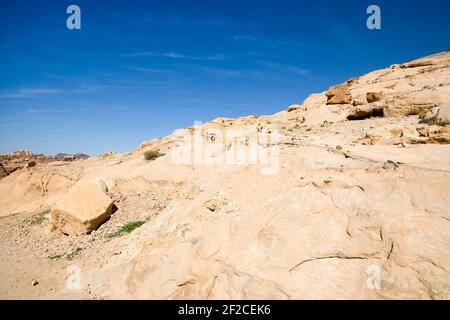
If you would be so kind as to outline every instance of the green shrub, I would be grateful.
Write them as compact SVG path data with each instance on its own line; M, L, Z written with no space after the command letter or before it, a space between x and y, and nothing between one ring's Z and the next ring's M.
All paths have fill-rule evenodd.
M150 161L152 161L158 158L159 157L163 156L165 154L160 153L159 150L149 150L144 153L144 156L145 160Z
M145 222L146 221L133 221L135 222L130 222L123 226L117 231L113 233L107 235L108 238L111 238L120 236L126 233L130 233L134 230L142 226Z
M70 253L66 255L66 259L68 260L72 260L80 254L82 250L82 248L78 248L76 249Z
M28 168L31 168L36 166L36 162L32 160L33 161L29 161L27 165Z
M31 221L31 225L39 225L43 223L47 219L46 215L50 212L49 210L45 210L45 211L40 212L32 217Z
M58 254L57 255L49 256L48 258L51 260L57 260L61 259L64 255Z

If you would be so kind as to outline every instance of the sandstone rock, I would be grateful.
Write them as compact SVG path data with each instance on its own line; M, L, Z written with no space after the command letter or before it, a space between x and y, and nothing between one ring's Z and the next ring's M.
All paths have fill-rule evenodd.
M55 156L51 156L40 154L34 154L30 151L26 150L22 150L11 153L4 154L0 154L0 160L6 171L10 174L20 169L25 168L30 161L34 161L36 164L45 163L49 163L57 161L70 161L88 158L89 156L80 153L71 155L69 154L59 154Z
M55 206L51 211L52 219L52 226L54 230L56 229L61 231L65 234L87 234L94 230L109 217L116 209L113 202L100 186L87 183L82 183L74 186Z
M412 68L429 66L434 65L434 62L430 60L417 60L415 61L414 61L401 65L401 68Z
M385 115L389 117L403 116L416 115L428 112L428 110L442 103L441 97L431 92L422 91L418 92L414 91L415 92L411 92L400 94L387 98L385 102L386 106L385 111Z
M114 156L118 154L117 153L112 151L107 151L109 152L106 152L100 155L99 157L103 159L106 159Z
M320 108L321 106L326 104L327 100L327 97L323 94L311 94L304 100L302 104L305 108L305 110L308 109Z
M376 107L372 105L366 105L364 106L359 106L355 108L351 109L347 116L348 121L349 120L362 120L373 117L381 117L384 115L384 111L382 107Z
M366 98L367 97L354 97L352 103L353 106L357 106L364 105L368 102Z
M426 138L425 142L429 143L442 144L449 144L450 142L450 127L446 127L435 125L423 125L417 127L417 132L419 132L420 136Z
M297 111L302 109L302 105L292 105L288 107L287 111L290 112Z
M367 92L366 98L368 103L371 103L379 101L382 99L383 93L381 92Z
M438 121L439 121L442 123L446 123L450 124L450 104L440 105L436 118L437 116Z
M327 104L331 105L332 104L351 104L352 102L352 96L350 92L349 87L346 83L345 85L341 85L335 86L329 89L326 93L327 100Z
M146 141L142 143L138 146L137 151L139 151L150 148L162 141L161 140L160 138L155 138L149 141Z
M347 84L356 107L349 104L326 105L326 92L309 96L303 103L306 111L289 113L285 110L275 115L236 119L220 118L207 124L204 137L210 134L209 129L217 129L215 144L228 145L217 133L233 125L233 145L243 145L259 127L263 133L279 129L282 136L275 152L279 158L275 175L262 175L259 167L240 157L240 163L174 164L170 156L148 164L141 160L143 151L115 155L114 161L97 157L82 163L65 163L61 166L42 166L12 174L0 180L0 213L9 216L1 219L0 252L15 252L21 261L3 263L6 274L0 282L0 298L29 296L30 291L38 298L38 290L29 290L31 278L24 282L8 275L32 273L35 279L50 279L43 275L60 269L59 263L39 264L43 253L34 254L37 242L51 249L45 256L55 253L70 253L80 246L87 251L78 258L93 297L99 294L118 299L449 299L450 233L448 202L450 195L450 145L432 145L450 143L450 127L418 123L417 111L442 108L448 101L450 52L426 58L434 63L433 67L384 69L375 71ZM50 206L48 199L67 198L65 190L78 180L87 181L103 180L120 210L88 236L70 237L46 237L41 226L22 227L24 216L11 214ZM146 145L149 149L174 148L185 144L190 131L186 129ZM120 238L104 238L130 222L144 220L146 227ZM382 92L382 100L370 103L366 102L366 92ZM102 187L92 186L97 190L88 192L86 207L92 204L91 194L104 193ZM82 205L82 197L75 197L71 206ZM64 293L55 291L52 295L64 299ZM376 285L372 282L374 275L382 281ZM107 210L109 199L98 212ZM82 211L75 207L74 216ZM264 149L271 149L264 140ZM304 115L305 125L300 125Z
M7 176L8 174L8 173L4 167L3 164L0 163L0 179Z

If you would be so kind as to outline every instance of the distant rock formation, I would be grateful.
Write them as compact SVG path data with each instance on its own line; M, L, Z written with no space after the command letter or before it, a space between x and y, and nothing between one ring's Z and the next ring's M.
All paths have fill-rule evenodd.
M0 154L0 179L8 175L17 170L22 168L27 167L30 162L34 162L36 164L44 163L48 163L56 161L73 161L83 159L87 159L89 156L83 153L71 154L60 153L54 156L47 155L41 154L34 154L30 151L26 150L20 150L12 153Z

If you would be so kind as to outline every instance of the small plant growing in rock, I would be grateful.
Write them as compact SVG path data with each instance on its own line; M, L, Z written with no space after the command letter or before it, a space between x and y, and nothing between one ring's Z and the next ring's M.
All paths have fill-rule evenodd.
M439 112L439 110L436 114L436 115L428 117L425 115L419 115L419 124L424 124L442 126L446 126L450 125L450 121L438 118Z
M145 224L145 221L134 221L128 223L123 226L117 231L113 233L107 235L108 238L111 238L120 236L127 233L131 233L134 230L140 227L144 224Z
M31 168L36 166L36 162L33 160L31 161L29 161L27 165L28 168Z
M66 259L69 260L73 260L75 258L81 253L82 249L83 248L78 248L76 249L70 253L66 255Z
M65 255L58 254L57 255L49 256L48 258L53 261L56 260L62 259L61 258Z
M49 210L45 210L45 211L40 212L32 217L31 221L31 225L39 225L43 223L47 219L46 215L50 212Z
M150 161L152 161L158 158L159 157L163 156L165 154L160 153L160 151L158 150L149 150L144 153L144 156L145 160Z

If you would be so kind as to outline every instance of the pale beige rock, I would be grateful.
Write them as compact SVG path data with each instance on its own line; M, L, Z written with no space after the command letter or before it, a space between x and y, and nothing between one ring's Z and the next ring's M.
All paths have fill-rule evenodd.
M65 234L86 234L94 230L109 217L115 210L115 206L111 199L106 194L101 186L87 183L80 183L72 187L66 195L53 207L51 212L52 218L52 226L54 230L59 230Z
M109 157L40 165L33 169L21 169L0 180L0 275L0 298L91 298L102 297L122 299L450 299L450 210L450 127L418 122L423 112L432 115L449 103L450 52L445 52L412 62L408 68L397 66L372 72L346 82L353 104L328 104L326 92L310 95L302 104L301 110L289 112L285 110L273 115L251 116L236 119L218 118L205 124L198 134L210 163L180 161L176 154L185 148L193 152L189 143L196 128L181 129L166 137L142 144L143 149L158 149L167 155L151 162L145 161L142 149ZM58 232L47 232L50 222L39 225L27 223L27 219L65 197L72 184L97 183L95 194L107 191L120 209L90 235L64 237ZM272 176L260 174L268 164L212 162L233 154L236 146L250 149L249 139L269 131L280 134L279 141L258 141L257 151L273 149L278 169ZM49 293L48 286L64 288L67 272L66 254L60 264L48 256L72 252L79 246L84 248L72 263L82 266L82 290L68 293L59 289ZM144 221L142 226L128 234L112 237L125 223ZM369 103L366 98L368 92L383 92L380 101ZM41 284L30 290L30 282L38 278ZM105 201L99 207L106 208L111 200Z
M103 159L111 158L112 157L116 155L118 153L111 151L107 151L109 152L106 152L100 155L99 157Z
M413 68L430 66L434 65L434 62L430 60L416 60L418 61L413 61L405 64L400 67L402 68Z
M443 104L445 105L440 105L438 110L437 117L439 121L446 123L450 125L450 104Z

